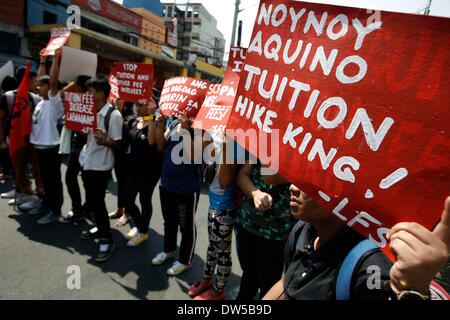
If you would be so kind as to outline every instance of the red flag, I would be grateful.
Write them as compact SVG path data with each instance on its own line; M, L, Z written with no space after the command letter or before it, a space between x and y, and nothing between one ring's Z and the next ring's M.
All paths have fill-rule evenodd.
M13 165L15 165L15 153L26 145L26 137L30 135L31 129L31 120L29 104L29 84L30 62L28 62L26 70L23 78L19 87L13 108L12 115L10 135L10 143L9 150L11 158Z

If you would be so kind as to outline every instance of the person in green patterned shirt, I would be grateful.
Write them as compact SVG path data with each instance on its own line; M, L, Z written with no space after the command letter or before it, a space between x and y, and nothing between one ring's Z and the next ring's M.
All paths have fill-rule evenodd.
M236 222L235 230L237 255L243 272L241 279L240 290L236 300L253 300L259 291L261 297L278 281L283 271L283 254L286 240L292 228L296 222L291 213L290 202L289 182L278 174L266 175L261 175L261 170L263 166L258 160L258 164L244 164L238 175L237 182L243 193L243 197Z

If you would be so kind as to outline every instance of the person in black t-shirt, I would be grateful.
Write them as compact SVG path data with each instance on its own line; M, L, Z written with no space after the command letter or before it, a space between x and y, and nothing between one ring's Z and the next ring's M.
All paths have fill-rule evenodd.
M162 166L162 159L159 151L156 146L155 125L154 116L156 109L156 104L153 98L150 104L136 104L136 110L138 114L138 118L128 122L130 151L128 155L129 170L125 181L125 212L131 216L136 227L132 228L126 237L128 241L126 245L132 247L137 246L148 239L148 230L152 214L152 205L151 201L154 188L160 178ZM136 197L138 193L142 210L141 212L135 203Z
M281 279L276 283L263 299L326 300L336 300L336 279L342 263L351 249L363 239L361 235L349 227L337 217L326 210L295 186L290 185L292 215L300 220L293 229L285 247L285 269ZM386 236L390 243L390 248L396 259L394 264L378 249L370 251L360 259L353 273L350 291L350 299L386 300L390 298L396 299L402 297L426 299L430 296L429 285L434 276L447 262L450 243L450 196L445 201L445 208L439 224L432 232L417 223L397 223ZM379 285L374 285L368 268L376 266L379 271Z

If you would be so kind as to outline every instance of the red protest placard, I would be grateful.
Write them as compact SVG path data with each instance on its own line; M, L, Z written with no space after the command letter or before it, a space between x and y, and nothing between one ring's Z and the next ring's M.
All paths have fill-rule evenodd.
M227 64L227 68L229 67L233 70L231 71L238 73L242 72L246 57L247 53L247 48L237 47L230 47L229 59Z
M69 28L52 28L51 31L51 37L47 45L42 54L42 56L54 55L55 51L60 48L66 43L70 36L71 32Z
M115 68L111 68L110 74L108 80L111 87L110 93L108 99L108 100L120 98L119 91L118 81L116 77L116 70Z
M66 127L70 130L87 134L94 134L97 127L97 113L96 111L94 98L91 94L83 93L65 92L65 96L64 100L65 106L65 123Z
M210 84L208 81L204 80L187 77L175 77L165 81L163 89L161 93L159 104L159 108L162 114L176 116L181 112L186 113L187 117L194 120L204 100Z
M261 141L258 147L273 150L271 154L258 150L258 157L347 224L377 244L388 255L386 234L393 225L401 221L415 221L429 228L433 227L441 215L444 201L450 190L450 115L448 105L450 97L450 66L448 62L450 46L450 19L443 18L386 12L369 15L367 10L283 0L261 0L235 102L227 129L250 129L267 135L272 143Z
M119 97L124 101L146 104L150 102L153 94L153 64L133 63L115 62L114 75L117 79L118 93Z
M229 118L236 94L236 92L239 82L239 76L229 68L228 68L225 73L223 80L221 84L210 84L209 88L202 106L197 115L192 125L193 128L202 129L206 131L220 132L224 133Z

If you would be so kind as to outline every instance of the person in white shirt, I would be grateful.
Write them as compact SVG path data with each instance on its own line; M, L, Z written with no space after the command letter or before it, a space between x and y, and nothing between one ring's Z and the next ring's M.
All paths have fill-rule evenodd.
M45 192L40 210L35 213L45 213L47 214L36 222L39 224L48 224L58 219L61 215L61 209L63 202L63 188L60 169L61 165L61 157L59 154L59 148L60 138L57 126L57 121L64 113L64 107L59 90L58 85L59 62L61 55L61 51L58 51L54 56L50 72L50 76L44 75L39 76L37 80L37 88L43 100L38 103L32 114L32 124L30 138L30 142L37 151L40 170L42 176Z
M99 239L99 250L95 259L98 262L106 261L111 257L115 247L110 229L110 225L107 208L105 202L105 194L108 181L111 176L111 171L114 166L114 158L113 149L119 149L122 138L122 126L123 120L119 111L113 107L107 100L110 90L108 79L99 77L87 81L86 86L89 93L93 95L97 112L97 130L95 134L88 135L86 144L81 151L79 158L86 190L86 198L87 205L94 213L95 217L96 227L81 234L81 239Z

